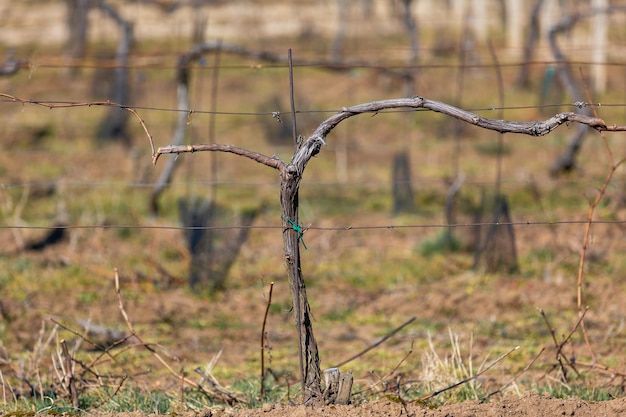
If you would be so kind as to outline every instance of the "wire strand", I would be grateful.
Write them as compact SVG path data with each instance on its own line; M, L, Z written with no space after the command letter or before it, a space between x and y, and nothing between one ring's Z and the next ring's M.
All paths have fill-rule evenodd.
M437 223L402 225L397 224L379 225L355 225L320 227L311 225L304 228L303 234L309 231L337 232L379 230L410 229L443 229L492 226L551 226L588 224L587 220L558 220L556 221L528 221L494 222L462 223L451 224ZM250 225L246 226L240 225L200 226L148 225L120 225L63 225L41 226L19 225L0 225L0 230L50 230L97 229L104 230L127 229L162 230L227 230L236 229L285 230L281 225ZM594 220L592 224L620 225L626 224L626 220Z

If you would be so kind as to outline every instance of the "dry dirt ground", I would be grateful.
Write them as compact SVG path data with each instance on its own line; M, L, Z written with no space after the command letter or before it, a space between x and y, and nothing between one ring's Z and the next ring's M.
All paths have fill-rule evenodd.
M607 402L590 403L574 399L565 400L559 399L552 399L531 393L521 398L509 398L499 401L486 404L481 404L473 401L443 406L437 409L429 409L423 406L415 405L404 406L397 403L381 401L360 406L343 406L327 407L320 409L308 409L304 407L289 407L279 406L250 412L245 410L234 415L241 417L285 417L289 416L298 417L377 417L413 416L418 417L493 417L516 416L566 416L579 417L622 416L626 411L626 399L619 399Z
M553 399L533 393L529 393L521 398L506 398L499 401L483 404L473 401L448 405L433 409L418 405L404 405L393 402L379 401L358 406L329 406L315 409L302 406L269 405L261 409L230 412L216 410L203 412L199 414L180 414L184 417L197 416L201 417L222 416L245 417L398 417L402 416L425 417L490 417L557 416L586 417L612 417L623 416L626 412L626 399L618 399L604 402L592 403L574 399ZM146 417L141 413L120 413L116 417ZM93 417L107 417L107 414L88 414Z

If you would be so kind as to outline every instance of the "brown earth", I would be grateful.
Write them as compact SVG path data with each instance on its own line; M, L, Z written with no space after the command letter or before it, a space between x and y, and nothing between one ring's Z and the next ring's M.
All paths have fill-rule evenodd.
M233 411L207 410L198 414L184 413L180 416L187 417L197 416L204 417L231 416L236 417L390 417L400 416L425 417L456 417L553 416L590 417L614 417L623 416L626 411L626 399L616 399L611 401L597 402L588 402L575 399L554 399L534 393L529 393L520 398L512 398L508 397L498 401L487 403L480 403L476 401L469 401L459 404L451 404L432 409L415 404L403 405L395 402L383 401L372 402L356 406L347 405L328 406L315 409L303 406L267 405L261 409ZM144 413L118 413L116 417L145 417ZM89 415L95 417L106 417L111 415L94 413Z
M499 401L483 404L476 401L468 401L461 404L452 404L433 409L417 405L404 405L392 402L382 401L356 406L341 406L327 407L320 409L309 409L305 407L289 407L283 406L269 407L254 411L241 411L234 415L242 417L284 417L289 416L300 417L335 417L339 416L352 417L383 416L446 417L475 417L534 416L555 416L559 415L576 417L621 416L626 412L626 399L618 399L611 401L595 403L591 403L575 399L553 399L533 393L529 393L521 398L506 398Z

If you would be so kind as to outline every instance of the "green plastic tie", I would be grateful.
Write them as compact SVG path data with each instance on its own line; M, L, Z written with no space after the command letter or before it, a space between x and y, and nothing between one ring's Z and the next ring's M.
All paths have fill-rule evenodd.
M297 224L288 217L286 219L291 225L294 231L298 233L299 242L300 241L305 249L305 250L309 250L308 249L303 239L303 235L304 231L302 230L302 226L299 224Z

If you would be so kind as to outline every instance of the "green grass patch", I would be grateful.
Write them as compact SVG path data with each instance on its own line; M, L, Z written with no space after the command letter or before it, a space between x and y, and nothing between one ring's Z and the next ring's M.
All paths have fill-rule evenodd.
M458 252L461 248L461 243L450 231L444 230L431 239L426 239L419 244L417 248L417 252L424 257L430 257L436 254L449 253Z

